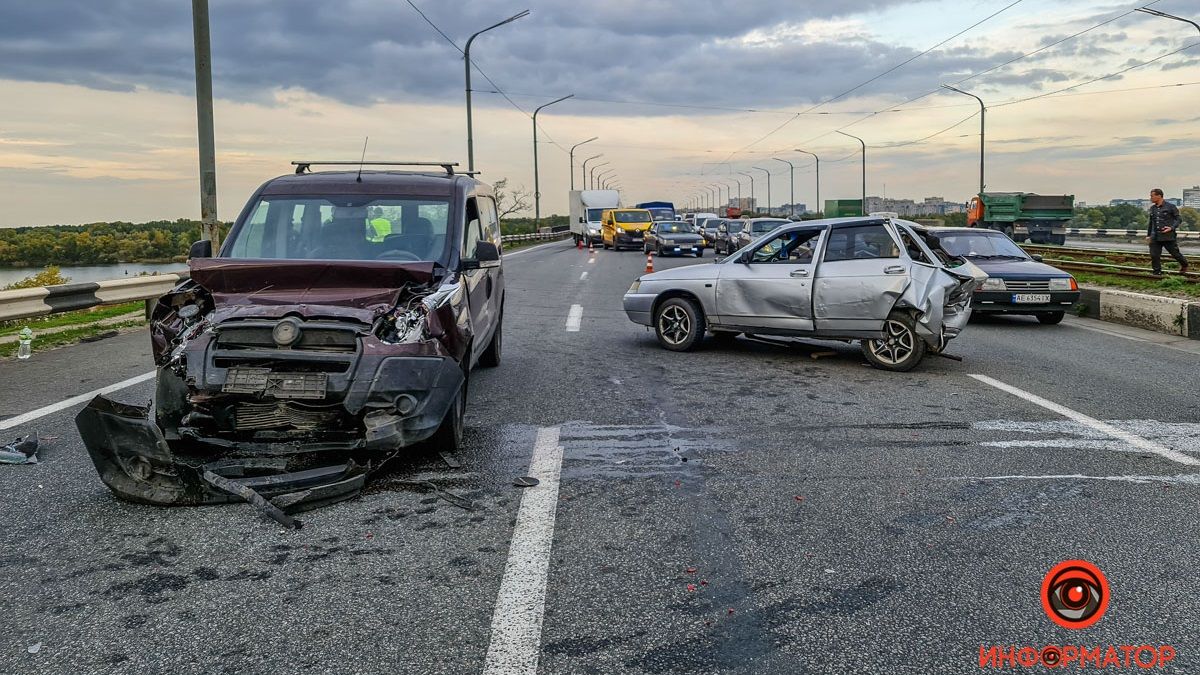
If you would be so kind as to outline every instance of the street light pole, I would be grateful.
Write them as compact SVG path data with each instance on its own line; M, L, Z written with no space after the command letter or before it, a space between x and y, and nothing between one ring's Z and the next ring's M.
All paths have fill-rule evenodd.
M862 190L861 215L867 215L866 202L866 148L865 141L859 137L848 134L839 130L837 133L854 139L859 141L862 147Z
M1155 9L1151 9L1147 7L1142 7L1134 10L1136 11L1155 16L1179 21L1187 23L1191 25L1200 31L1200 24L1194 21L1160 11Z
M746 176L750 179L750 199L755 202L755 211L757 211L757 203L755 197L755 183L753 175L749 173L745 172L736 172L741 175Z
M820 175L819 171L820 161L818 156L814 153L798 148L794 151L813 156L816 163L816 194L815 198L816 202L816 212L821 214L823 217L823 205L819 198L820 190Z
M483 33L529 15L529 9L517 14L475 33L468 38L464 51L467 135L468 157L468 171L474 171L473 138L472 109L471 69L470 50L474 39Z
M985 189L985 128L986 106L980 97L952 86L943 84L942 87L955 92L972 97L977 100L980 106L980 158L979 181L979 192L981 196Z
M776 161L783 162L789 166L790 198L790 214L794 219L795 215L795 191L794 164L790 161L778 158L772 158Z
M535 229L540 229L540 187L538 165L538 141L537 114L544 108L568 99L573 97L573 94L569 94L542 105L536 108L532 116L533 130L533 160L535 191L534 190L535 203Z
M598 184L597 179L596 170L603 166L607 166L611 162L606 161L593 166L589 172L589 183L592 189L596 188Z
M761 170L765 172L767 176L767 213L770 217L772 208L771 189L771 174L769 170L761 167L751 167L757 170Z
M583 160L581 167L581 182L583 186L583 189L591 189L591 186L588 180L587 166L588 162L603 156L603 152Z
M210 240L214 252L220 251L219 230L217 215L215 153L213 103L212 98L211 58L208 0L192 0L193 16L194 49L198 140L201 214L201 239Z
M602 172L601 172L596 175L596 182L600 187L602 189L607 189L606 183L607 179L606 177L614 173L614 169L608 169Z
M571 147L569 154L570 160L570 188L573 192L575 188L573 154L576 148L582 145L599 139L597 137L593 137L591 138L576 144Z

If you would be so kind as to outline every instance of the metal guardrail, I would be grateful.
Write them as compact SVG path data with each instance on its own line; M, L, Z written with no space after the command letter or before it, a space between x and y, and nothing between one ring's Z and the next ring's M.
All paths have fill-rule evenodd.
M189 277L189 272L148 276L130 277L115 280L71 283L52 286L0 291L0 321L24 319L69 311L88 309L96 306L155 299L163 295L181 281ZM570 235L570 231L557 231L502 236L502 243L558 240Z
M1117 229L1097 228L1093 229L1087 228L1067 228L1066 235L1109 237L1146 237L1146 231L1142 229ZM1180 239L1200 239L1200 232L1194 231L1177 230L1177 237Z

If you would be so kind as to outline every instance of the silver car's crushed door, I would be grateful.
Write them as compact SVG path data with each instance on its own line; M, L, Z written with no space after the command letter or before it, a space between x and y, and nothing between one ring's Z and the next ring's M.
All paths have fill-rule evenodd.
M816 330L835 332L881 330L884 321L909 283L909 262L901 256L899 244L889 226L882 223L866 223L833 228L830 233L814 286L813 311Z
M804 331L813 331L812 294L815 257L812 253L820 250L820 240L824 237L823 228L811 228L800 232L811 237L801 244L810 252L806 255L795 255L790 260L735 262L723 265L717 282L716 295L717 316L713 320L717 324ZM763 259L768 247L797 231L788 231L764 243L753 253Z

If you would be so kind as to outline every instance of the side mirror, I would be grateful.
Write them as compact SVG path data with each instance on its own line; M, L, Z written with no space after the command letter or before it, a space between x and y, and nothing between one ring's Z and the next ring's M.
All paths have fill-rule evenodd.
M1042 255L1038 254L1035 254L1031 255L1032 260L1036 262L1043 262L1044 259Z
M211 240L201 240L193 243L190 247L188 257L189 259L198 258L211 258L213 255Z
M475 257L462 260L462 269L466 270L495 267L499 266L501 258L499 247L495 243L488 241L479 241L476 246L476 250Z
M578 220L579 223L584 223L586 222L584 217L582 216L580 216Z
M752 252L746 252L738 257L737 261L742 264L749 264L752 260Z

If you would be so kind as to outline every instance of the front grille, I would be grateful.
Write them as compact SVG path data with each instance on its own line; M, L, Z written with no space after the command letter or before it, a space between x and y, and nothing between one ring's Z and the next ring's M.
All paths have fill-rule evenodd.
M351 353L356 350L357 342L356 332L352 329L317 326L301 324L300 340L290 348L300 350ZM222 349L275 349L276 345L272 336L273 324L256 324L241 326L223 326L218 329L217 346Z
M273 403L248 403L238 404L234 410L234 428L238 431L252 431L278 429L294 429L304 431L315 431L329 426L336 421L338 415L337 411L314 409L283 402Z
M1050 284L1049 280L1011 280L1005 279L1005 285L1008 291L1028 292L1049 292L1050 288Z

